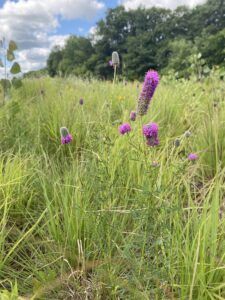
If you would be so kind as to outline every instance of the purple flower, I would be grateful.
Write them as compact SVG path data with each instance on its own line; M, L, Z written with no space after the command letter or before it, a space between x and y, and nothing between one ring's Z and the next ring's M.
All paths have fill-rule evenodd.
M194 153L190 153L188 156L188 160L193 161L197 160L198 159L198 155Z
M152 146L157 146L159 144L158 135L158 125L155 123L149 123L151 124L144 125L143 128L143 135L146 137L147 145Z
M67 144L71 142L72 140L72 135L71 135L66 127L61 127L60 129L61 139L61 143L63 144Z
M82 98L79 100L79 104L82 105L84 104L84 100Z
M69 134L65 137L61 137L61 143L63 144L67 144L71 142L72 140L72 136L73 135Z
M151 100L154 94L156 88L159 82L159 76L157 71L151 70L146 73L146 74L144 82L141 93L139 97L138 103L137 112L141 116L146 114Z
M112 60L109 60L108 64L110 65L108 66L113 66Z
M155 123L149 123L151 124L144 125L143 128L143 133L145 136L146 137L150 137L159 135L158 134L158 125Z
M136 119L136 112L134 111L133 110L130 114L130 119L131 121L135 121Z
M120 127L119 125L119 130L120 134L124 135L125 134L130 132L131 131L131 127L129 123L126 123L122 124Z

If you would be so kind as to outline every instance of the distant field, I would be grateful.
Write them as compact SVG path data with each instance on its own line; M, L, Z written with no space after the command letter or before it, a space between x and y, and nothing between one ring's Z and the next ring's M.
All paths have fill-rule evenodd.
M12 90L10 100L0 108L1 148L0 171L0 299L161 299L225 299L225 105L225 82L213 76L203 82L181 81L162 79L152 101L147 115L133 122L129 120L130 110L135 110L142 85L137 83L119 83L114 85L110 82L84 81L74 78L25 80L22 89ZM158 122L160 144L156 147L148 147L143 139L142 125L151 122ZM73 141L66 145L61 145L59 129L66 125L73 137ZM133 129L130 133L123 136L118 133L118 125L128 121ZM193 152L199 156L198 161L190 161L186 158ZM189 138L184 135L187 129L191 134ZM79 104L80 97L84 99L84 105ZM174 143L179 138L179 147Z

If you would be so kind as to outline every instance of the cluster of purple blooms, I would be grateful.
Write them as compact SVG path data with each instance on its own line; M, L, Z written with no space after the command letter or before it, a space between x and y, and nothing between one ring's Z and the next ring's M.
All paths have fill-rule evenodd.
M130 121L135 121L137 116L138 115L142 116L146 114L148 110L151 100L159 83L160 78L157 71L151 70L146 73L146 74L142 89L138 101L137 112L131 110L130 117ZM158 134L159 129L157 123L152 122L143 126L142 131L143 129L143 134L146 139L146 145L153 147L159 145L159 141ZM119 132L123 135L131 131L131 127L129 123L123 123L119 128ZM188 161L194 161L198 159L198 154L192 153L188 155ZM177 139L175 142L175 146L178 147L180 146L180 140ZM189 137L191 134L189 131L185 132L185 137Z
M152 98L154 94L156 88L159 82L159 76L157 72L158 71L149 70L146 74L144 82L138 103L137 112L133 111L131 111L130 115L130 119L131 121L135 121L137 116L137 114L142 116L142 115L146 114L149 106L150 101ZM155 146L159 144L158 133L158 125L155 123L149 123L151 124L144 125L143 128L143 135L145 136L147 143L147 145L151 146ZM130 132L131 131L131 127L129 123L123 123L119 128L119 132L123 135Z
M145 136L147 145L153 147L159 145L158 132L158 125L155 123L151 123L143 126L143 135ZM129 123L125 123L119 126L119 131L121 135L123 135L128 133L131 131L131 127Z
M157 71L151 70L146 73L145 78L141 92L138 101L137 112L131 110L130 117L130 121L135 121L137 116L138 115L142 116L146 114L148 110L150 102L159 83L159 76ZM159 129L157 123L152 122L143 126L142 130L143 134L146 139L146 145L153 147L159 145L159 141L158 134ZM66 127L60 128L61 140L61 144L69 144L72 140L72 136ZM119 131L121 135L128 134L132 129L130 123L125 123L119 126ZM119 60L118 53L114 52L112 58L109 62L110 67L115 65L113 64L119 64ZM190 153L188 156L188 161L195 161L198 159L198 155L194 153ZM175 146L178 147L180 146L180 141L177 139L175 142ZM191 134L189 131L185 132L185 137L189 137ZM82 98L79 100L79 104L82 105L84 104L84 100Z
M148 145L153 147L159 145L158 134L158 125L155 123L149 123L151 124L144 125L143 128L143 135L145 136L147 144Z

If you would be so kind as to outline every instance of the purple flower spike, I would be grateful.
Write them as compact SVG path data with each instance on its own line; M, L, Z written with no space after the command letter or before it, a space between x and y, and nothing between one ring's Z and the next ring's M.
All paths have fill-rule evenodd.
M188 156L188 160L193 161L197 160L198 159L198 155L194 153L190 153Z
M146 73L146 74L144 82L141 93L139 97L138 103L137 112L141 116L146 114L151 100L157 87L159 83L159 76L157 71L151 70Z
M136 112L132 111L130 114L130 119L131 121L135 121L136 119Z
M84 104L84 100L82 98L79 100L79 104L82 105Z
M144 125L143 128L143 134L146 138L148 147L149 146L155 146L159 145L158 134L158 125L155 123L149 123L151 124Z
M72 140L72 135L71 135L66 127L61 127L60 129L61 139L61 143L63 144L67 144L71 142Z
M125 134L130 132L131 131L131 127L129 123L126 123L122 124L120 127L119 125L119 130L120 134L124 135Z

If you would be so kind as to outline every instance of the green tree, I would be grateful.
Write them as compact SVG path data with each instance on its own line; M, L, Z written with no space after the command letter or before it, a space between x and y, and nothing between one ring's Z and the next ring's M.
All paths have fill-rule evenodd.
M53 77L59 74L59 65L63 57L63 51L60 47L56 46L57 47L54 47L49 56L47 62L47 66L48 74Z

